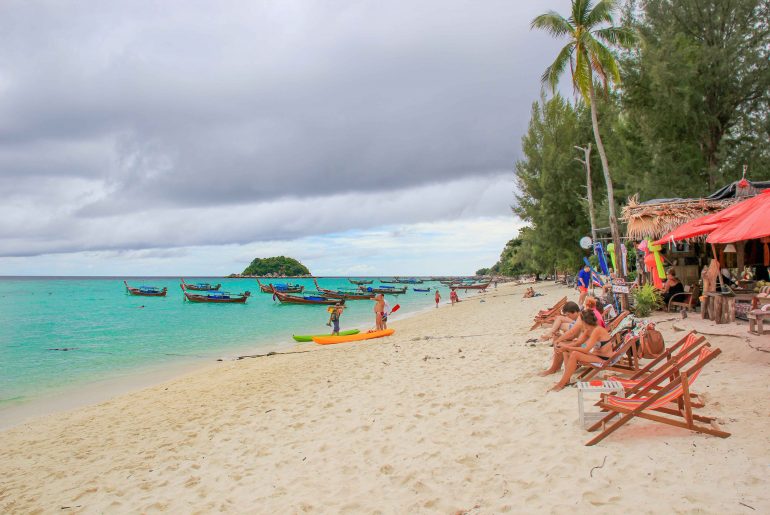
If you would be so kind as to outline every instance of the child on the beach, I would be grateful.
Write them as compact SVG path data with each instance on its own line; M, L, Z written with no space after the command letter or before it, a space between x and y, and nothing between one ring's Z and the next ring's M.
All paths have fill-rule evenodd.
M435 294L435 298L436 308L438 308L440 303L441 297L439 290L437 289Z

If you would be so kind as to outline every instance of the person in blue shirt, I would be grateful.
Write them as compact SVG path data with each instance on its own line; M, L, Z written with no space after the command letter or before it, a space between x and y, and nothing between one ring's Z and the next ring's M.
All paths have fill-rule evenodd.
M578 274L577 279L577 287L580 293L578 305L582 307L583 306L585 297L587 296L589 287L591 283L591 276L590 267L586 264Z

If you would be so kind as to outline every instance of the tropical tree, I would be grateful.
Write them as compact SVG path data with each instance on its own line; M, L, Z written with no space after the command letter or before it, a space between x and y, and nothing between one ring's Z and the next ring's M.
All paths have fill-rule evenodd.
M607 188L610 227L615 248L620 248L620 238L615 207L613 184L604 146L600 135L596 102L597 96L595 79L606 93L611 84L620 82L619 67L611 48L618 46L629 47L633 41L633 33L626 28L613 26L613 16L618 3L614 0L602 0L595 4L590 0L573 0L570 17L566 18L554 11L550 11L535 18L531 24L531 28L544 30L556 38L566 37L568 41L558 54L555 60L545 71L542 76L542 82L555 92L561 77L569 65L573 86L590 106L594 138L601 162Z

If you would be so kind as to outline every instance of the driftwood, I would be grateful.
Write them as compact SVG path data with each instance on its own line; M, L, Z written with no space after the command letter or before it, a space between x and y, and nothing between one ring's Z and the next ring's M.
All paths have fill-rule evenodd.
M278 355L284 355L304 353L313 352L309 350L304 351L282 352L269 352L265 354L261 354L249 355L238 356L235 360L240 360L249 358L253 358L268 357ZM224 359L220 358L216 361L224 361Z

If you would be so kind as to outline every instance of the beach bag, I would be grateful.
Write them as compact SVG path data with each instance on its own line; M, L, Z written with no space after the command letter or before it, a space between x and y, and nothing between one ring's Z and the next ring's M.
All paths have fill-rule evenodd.
M653 359L662 355L665 351L665 343L662 334L656 329L654 324L650 323L647 326L640 336L640 345L639 345L641 357L644 359Z

